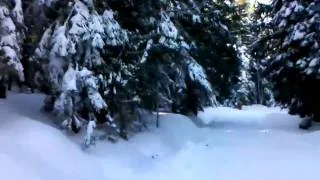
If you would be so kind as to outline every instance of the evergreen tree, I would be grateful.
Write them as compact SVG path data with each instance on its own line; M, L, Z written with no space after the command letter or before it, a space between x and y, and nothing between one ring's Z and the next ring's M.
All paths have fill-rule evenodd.
M241 62L241 73L239 78L239 82L235 84L231 98L224 102L229 106L234 106L241 107L241 105L258 104L269 105L267 106L274 105L273 93L271 90L271 84L268 75L264 71L266 67L265 52L265 48L256 45L255 42L258 38L256 38L271 32L269 23L270 15L270 5L263 4L256 2L253 4L249 5L245 3L240 4L237 9L236 17L240 18L240 21L236 21L234 28L235 34L236 32L237 42L236 46Z
M60 11L60 15L56 20L45 32L36 50L36 54L35 58L45 64L47 63L45 72L49 81L49 85L51 90L50 94L55 100L48 103L54 103L54 110L59 114L64 114L70 117L67 124L71 127L73 121L79 121L78 116L76 119L76 113L82 113L82 118L88 120L88 113L96 113L95 118L98 118L98 114L102 113L104 117L103 122L107 121L106 114L107 103L103 98L104 94L107 89L100 90L101 85L112 77L111 72L97 71L107 65L102 58L102 54L107 46L113 47L122 46L127 40L126 32L121 29L118 23L114 20L112 11L107 10L102 14L98 14L93 5L88 1L75 1L69 4L65 8L69 9L68 11L64 10Z
M21 0L15 0L13 1L1 1L0 4L0 44L1 56L0 61L1 65L1 72L0 74L2 79L10 79L14 76L18 83L24 81L24 68L22 64L22 54L21 56L22 48L22 44L24 37L24 21Z
M119 12L119 21L124 27L137 32L136 35L141 38L141 42L145 43L152 38L152 47L149 52L158 57L148 57L153 59L158 58L165 59L159 62L164 64L166 59L171 64L171 67L176 67L182 71L184 65L177 61L177 55L181 57L178 52L181 47L185 48L190 56L194 58L198 64L202 66L214 90L212 92L217 95L218 100L222 100L228 97L231 85L233 81L237 81L236 78L238 71L239 60L235 50L231 45L234 40L229 32L227 27L219 20L223 18L219 11L217 4L211 1L186 1L148 2L123 1L123 3L120 7L118 2L110 3L111 7ZM178 91L183 91L178 89L172 90L171 95L177 94ZM133 21L139 22L134 25ZM132 47L140 45L138 43ZM168 34L168 30L172 32ZM171 102L174 104L177 102Z
M298 114L303 117L308 116L313 118L313 120L319 120L319 111L317 105L320 99L319 98L318 93L320 89L319 72L319 62L320 52L319 48L320 36L320 3L316 0L311 1L283 0L279 0L273 3L274 9L273 22L275 30L272 34L265 36L259 40L260 44L265 45L268 49L266 56L270 56L270 64L267 71L271 74L274 84L275 96L276 100L289 109L291 114Z
M255 3L254 6L254 10L250 17L251 24L250 22L249 26L250 33L249 40L250 48L249 53L252 59L250 65L251 75L252 79L255 84L255 91L256 103L270 106L275 104L274 97L272 90L272 85L271 80L269 74L265 71L269 61L270 57L265 55L267 54L267 46L259 43L259 39L265 36L269 35L273 33L273 29L271 23L271 16L272 6L267 4Z
M236 51L231 45L234 41L227 27L220 21L221 17L212 1L138 1L133 0L115 1L103 1L75 0L68 2L52 2L51 7L55 7L57 3L64 3L57 11L57 16L44 32L33 57L44 66L47 84L50 88L48 105L57 113L66 115L70 118L63 123L78 132L82 119L104 123L116 128L123 138L127 138L127 131L135 117L129 117L128 114L139 112L140 108L158 112L160 107L169 109L173 111L186 114L191 112L195 114L205 106L217 105L216 95L221 101L228 96L230 88L238 73L238 65L239 61ZM91 122L90 129L95 126Z
M251 71L250 66L251 61L252 61L251 57L248 53L247 47L250 41L248 38L248 34L250 34L250 31L248 27L250 23L248 10L249 4L245 1L239 1L233 2L225 1L221 1L220 4L221 8L226 9L223 11L223 16L226 17L226 24L229 24L230 30L235 36L236 40L232 46L236 49L237 55L240 61L240 72L238 76L238 82L233 82L232 87L231 96L224 101L224 105L229 106L234 106L239 108L243 105L253 104L255 99L254 93L255 85L252 81L252 77L250 71Z
M248 105L252 104L257 103L257 96L255 93L256 89L256 85L253 81L251 65L253 60L251 56L248 53L247 47L245 45L243 46L238 48L238 50L239 56L242 62L241 63L240 71L239 82L234 85L233 86L232 93L230 97L224 103L224 105L239 108L243 105Z

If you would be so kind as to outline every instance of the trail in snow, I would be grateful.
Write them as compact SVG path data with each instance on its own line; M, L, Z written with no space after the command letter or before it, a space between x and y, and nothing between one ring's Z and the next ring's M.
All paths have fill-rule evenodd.
M200 112L198 117L201 119L206 126L216 129L223 129L227 128L236 129L243 129L247 131L259 129L264 130L270 129L271 130L291 131L297 133L302 131L297 130L297 125L301 119L297 116L289 116L286 109L283 110L278 107L269 108L261 105L253 105L251 106L244 106L242 110L233 109L224 107L214 108L205 108L204 112Z
M299 118L289 115L277 108L268 108L261 106L254 106L246 107L241 111L228 108L207 109L198 116L206 126L202 128L196 127L189 118L180 115L170 114L161 114L160 129L150 125L149 130L135 135L128 142L123 141L113 144L103 141L99 141L96 146L91 148L84 152L80 147L83 136L67 134L53 126L48 117L39 111L43 97L38 95L10 94L8 100L0 100L0 112L2 116L0 126L0 142L2 146L0 150L0 178L8 180L29 180L42 179L51 180L78 179L89 180L93 179L124 180L152 180L175 179L194 180L198 179L205 180L217 179L222 180L279 180L290 180L315 179L315 173L320 164L320 159L318 155L320 148L319 140L320 136L319 132L302 131L298 129ZM156 120L150 117L150 123Z

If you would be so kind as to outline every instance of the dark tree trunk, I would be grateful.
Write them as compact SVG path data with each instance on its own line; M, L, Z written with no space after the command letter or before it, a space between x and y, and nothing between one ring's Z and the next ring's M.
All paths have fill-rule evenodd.
M120 108L120 119L119 117L120 123L119 121L120 127L120 137L121 137L126 140L128 140L127 133L127 125L126 118L126 114L125 114L126 112L124 108L126 107L122 105Z
M261 81L260 68L258 68L257 71L256 83L257 95L257 100L258 98L257 103L259 104L263 104L263 99L262 86Z
M156 126L158 129L160 125L159 124L159 106L157 102L156 107L156 111L157 115L156 120Z
M46 112L52 112L54 108L54 104L56 99L57 98L52 95L48 95L50 96L47 96L44 103L43 110Z
M171 106L171 109L172 113L177 113L178 112L177 107L177 105L174 101Z
M2 80L4 79L0 80L0 98L5 99L6 97L6 88L4 80Z
M103 109L98 112L94 112L94 114L98 123L101 124L105 123L106 121L107 123L107 119L106 117L108 113L107 110ZM89 120L89 116L87 119Z
M78 123L78 120L76 118L76 109L75 98L73 94L72 96L72 106L71 121L71 128L73 132L77 134L81 129L81 128Z
M7 76L9 77L8 78L7 82L8 90L11 91L12 90L12 86L13 78L11 74Z

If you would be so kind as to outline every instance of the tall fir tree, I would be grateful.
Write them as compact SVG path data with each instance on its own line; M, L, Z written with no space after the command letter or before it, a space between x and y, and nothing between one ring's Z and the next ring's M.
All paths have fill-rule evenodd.
M24 32L25 30L23 13L21 0L16 0L12 1L6 0L0 2L0 46L1 56L0 61L1 65L1 71L0 73L2 80L7 79L7 80L13 78L17 80L17 82L21 82L25 80L24 71L22 56L22 45L24 37Z
M257 98L257 103L270 106L275 104L271 80L269 74L265 71L267 66L268 66L268 62L270 58L269 56L265 56L267 50L267 46L259 43L259 39L265 36L269 35L273 33L271 18L272 6L271 4L267 4L255 3L254 6L254 11L250 17L250 18L253 23L250 24L251 36L251 47L249 53L253 59L251 62L251 71L252 77L256 87L255 93Z
M226 23L229 24L230 30L235 37L235 43L231 45L236 49L237 55L240 61L240 72L238 76L238 81L233 83L232 86L231 96L224 101L224 105L229 106L240 108L242 105L246 105L253 104L255 100L255 96L254 92L255 88L255 84L252 81L251 71L250 66L252 59L248 52L248 46L250 42L250 38L248 38L248 34L250 34L249 25L251 23L249 19L250 15L248 10L250 4L245 1L237 1L231 2L225 1L221 1L221 6L228 10L224 12L223 16L226 17Z
M63 123L76 132L80 129L82 120L98 122L116 128L122 137L127 138L127 131L134 117L126 117L130 113L139 112L141 108L153 111L159 110L159 108L168 108L174 112L187 114L191 112L195 114L204 107L215 105L221 100L225 99L229 94L232 83L237 80L239 60L235 49L232 45L235 41L227 26L223 24L223 16L219 13L217 4L211 1L138 1L133 0L115 1L103 1L76 0L72 1L60 1L52 2L49 7L55 7L59 4L64 4L56 8L55 18L45 31L35 51L34 59L41 63L44 68L44 77L48 79L47 84L50 90L47 103L47 107L57 113L67 115L68 119ZM87 128L91 129L96 125L89 122Z
M273 20L272 20L275 30L272 34L265 36L259 40L260 43L265 45L268 49L266 56L270 56L270 64L267 70L271 74L274 85L275 95L276 100L284 106L289 108L291 114L298 114L303 117L308 116L314 120L319 121L319 111L318 106L319 98L318 93L320 89L319 61L320 53L319 47L320 39L320 4L318 0L307 1L287 0L279 0L274 2L273 6L274 8Z

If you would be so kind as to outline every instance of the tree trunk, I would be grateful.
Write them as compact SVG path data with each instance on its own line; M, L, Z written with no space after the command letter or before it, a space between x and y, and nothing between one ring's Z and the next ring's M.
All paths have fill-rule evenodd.
M72 107L71 118L70 116L71 120L71 128L73 132L77 134L77 132L78 134L81 128L78 123L78 120L76 118L76 109L75 98L73 94L72 96Z
M5 99L6 97L6 88L5 83L3 77L0 81L0 98Z
M12 89L12 83L13 79L11 74L9 74L8 77L7 82L8 90L11 91Z
M126 140L128 140L126 129L127 131L127 128L126 116L127 115L123 114L127 112L124 109L124 107L125 106L121 105L120 110L120 123L119 121L120 127L120 137L121 137Z
M261 83L262 81L260 72L260 68L258 66L257 71L257 77L256 81L257 97L257 103L259 104L263 104L264 100L263 101L264 97L263 99L262 83ZM257 63L260 65L260 62Z
M159 128L159 107L157 102L156 107L157 116L156 123L156 127Z

